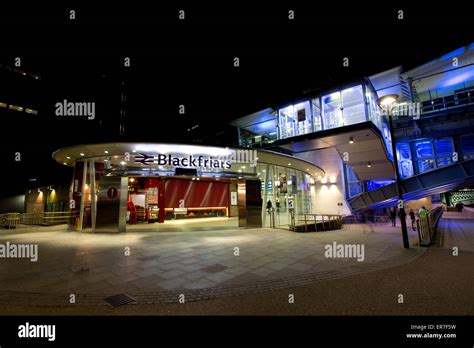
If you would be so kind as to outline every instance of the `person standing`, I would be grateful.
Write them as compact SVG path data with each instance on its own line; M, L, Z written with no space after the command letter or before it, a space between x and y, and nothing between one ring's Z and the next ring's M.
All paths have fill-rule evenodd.
M395 207L392 207L390 210L390 219L392 223L392 226L396 226L396 217L397 215Z
M416 219L415 214L413 208L412 210L411 208L409 213L412 225L413 232L414 231L416 230L415 225Z
M427 214L428 212L426 208L424 207L426 206L422 206L419 210L419 213L418 213L420 220L423 219L423 220L427 218Z
M269 212L267 213L271 213L272 208L272 204L271 200L268 200L266 206L266 210Z

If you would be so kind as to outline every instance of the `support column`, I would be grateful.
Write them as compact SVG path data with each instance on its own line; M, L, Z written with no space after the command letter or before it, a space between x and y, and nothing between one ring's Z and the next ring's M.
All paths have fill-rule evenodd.
M266 221L266 215L267 217L266 210L266 206L268 194L267 187L268 189L268 180L270 173L270 166L268 165L265 166L264 185L264 189L262 209L262 226L267 226L265 225ZM272 188L273 190L273 186L272 184Z
M395 174L396 184L398 199L398 204L400 216L401 223L402 235L403 244L404 248L410 248L406 222L406 213L404 207L402 187L398 165L397 153L396 148L394 131L392 117L390 111L388 116L389 120L389 124L393 157L394 161L393 162L395 169Z
M85 188L87 177L87 161L83 161L83 175L81 189L81 195L80 208L79 227L79 231L82 231L83 229L84 210L85 202Z
M91 200L91 222L92 230L94 233L96 226L96 209L97 203L96 194L95 173L95 165L94 160L90 160L89 167L90 180Z
M158 223L164 223L165 219L165 197L166 199L165 192L165 180L160 179L159 182L159 186L158 205L159 210L158 217Z

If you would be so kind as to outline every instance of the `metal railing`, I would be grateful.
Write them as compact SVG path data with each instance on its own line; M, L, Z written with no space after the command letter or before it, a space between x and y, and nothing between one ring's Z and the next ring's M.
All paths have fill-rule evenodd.
M10 213L0 214L0 227L9 228L15 228L18 224L29 225L45 225L47 226L67 223L71 223L74 217L75 217L79 214L73 211L66 211L62 212L46 212L24 213Z
M431 210L427 213L426 218L421 218L416 221L417 230L418 234L419 242L420 246L428 246L435 242L435 234L436 234L440 218L442 217L443 211L443 207L438 207Z
M333 230L340 229L343 223L343 219L341 215L329 214L295 214L291 216L290 225L290 230L300 232Z
M20 213L3 213L5 214L0 214L0 227L7 228L15 228L16 226L20 221Z
M375 223L388 223L389 221L389 216L385 215L371 215L367 216L363 215L352 215L348 216L344 216L343 219L344 220L344 224L356 224Z

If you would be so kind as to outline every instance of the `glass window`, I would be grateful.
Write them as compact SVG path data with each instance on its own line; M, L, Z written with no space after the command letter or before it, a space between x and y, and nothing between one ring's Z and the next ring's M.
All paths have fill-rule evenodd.
M362 86L360 85L346 89L341 92L343 119L344 125L348 125L353 124L364 122L367 120L365 113L365 108L363 94Z
M440 167L449 165L453 163L452 158L450 157L441 157L437 158L437 167Z
M339 91L322 97L323 110L323 117L324 129L330 129L339 127L343 126L343 120L341 106L341 94Z
M319 131L322 130L321 113L320 102L319 98L315 98L317 99L312 99L311 103L312 105L313 128L313 132Z
M301 103L294 105L294 109L296 122L296 135L306 134L312 132L312 126L310 102L306 101Z
M361 193L364 191L364 187L362 182L360 181L359 180L357 176L353 170L352 166L348 165L346 165L346 176L348 184L348 193L349 197L352 197Z
M377 189L381 187L389 185L394 183L396 181L393 179L382 179L380 180L368 180L367 183L367 190L370 191Z
M312 123L310 101L306 101L298 104L291 105L279 110L279 118L280 138L286 138L302 134L306 134L312 132Z
M432 145L430 140L422 140L424 141L419 141L415 142L415 149L417 157L420 158L433 157L434 155Z
M410 177L414 175L412 159L411 160L410 144L407 142L403 143L398 143L397 146L397 157L399 161L399 168L400 174L402 178Z
M349 193L350 197L352 197L359 194L363 192L363 184L360 182L356 183L349 183Z
M359 181L358 178L353 170L352 166L348 165L347 166L347 171L348 181L351 182Z
M474 158L474 134L470 134L468 135L464 135L460 137L460 140L461 150L463 154L463 159L465 160L469 159Z
M280 138L282 139L294 136L295 134L295 125L294 110L293 105L291 105L287 107L279 110L279 122Z
M453 152L454 150L453 143L451 138L439 138L441 139L436 139L434 142L435 151L437 156L437 167L440 167L452 164L453 160L452 159Z
M382 130L382 118L377 101L377 96L375 92L373 90L370 84L365 84L366 90L366 97L367 101L366 101L368 106L369 118L376 127L380 130Z
M436 154L438 156L452 156L453 150L453 146L452 139L450 138L440 138L442 139L438 139L434 142Z
M422 173L431 170L435 168L435 163L434 159L424 159L422 160L418 160L418 168L420 173Z

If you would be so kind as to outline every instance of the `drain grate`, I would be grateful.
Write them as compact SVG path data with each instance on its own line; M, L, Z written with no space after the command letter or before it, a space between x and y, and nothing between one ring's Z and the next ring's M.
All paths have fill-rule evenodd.
M104 299L104 301L111 305L113 308L132 303L136 302L136 300L126 294L119 294Z

